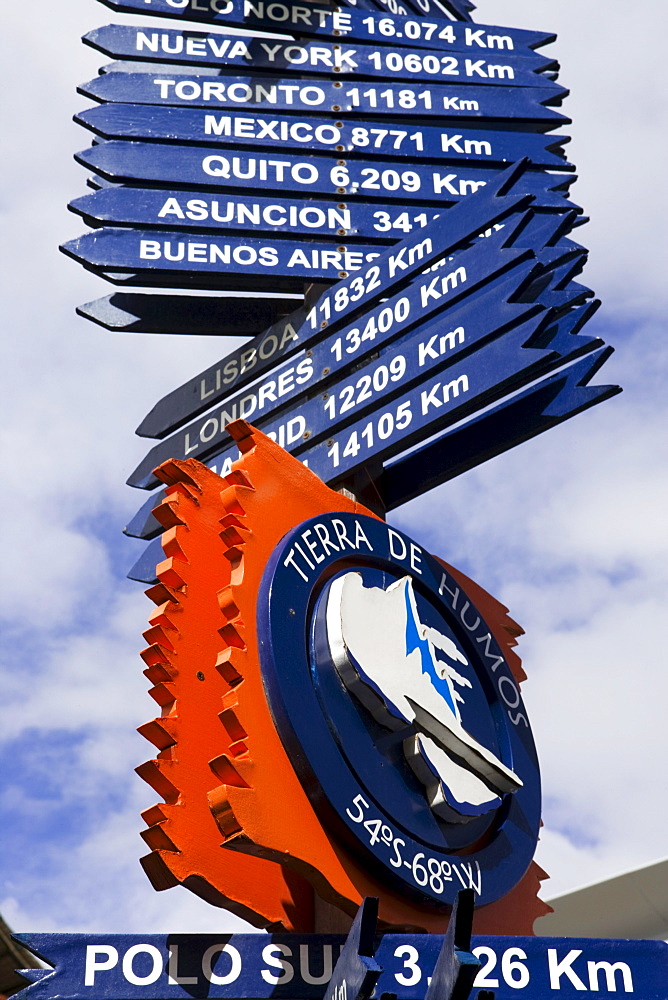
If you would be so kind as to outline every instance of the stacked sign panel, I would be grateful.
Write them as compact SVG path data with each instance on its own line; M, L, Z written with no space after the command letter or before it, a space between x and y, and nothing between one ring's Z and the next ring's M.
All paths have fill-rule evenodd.
M148 540L161 533L151 509L162 496L152 469L167 458L198 458L223 475L238 453L225 425L240 416L258 426L335 488L371 475L384 508L390 509L617 392L616 387L588 385L611 350L581 330L599 304L578 278L587 256L572 232L584 217L568 196L575 169L565 156L567 118L560 108L568 92L558 81L558 61L543 51L553 34L474 23L466 0L360 3L336 7L223 0L104 0L112 10L165 17L164 22L104 26L89 33L83 41L114 60L78 90L98 103L75 117L96 139L76 157L91 173L91 192L69 206L94 228L62 249L118 286L141 287L147 292L118 291L79 310L112 330L251 335L252 339L157 402L137 431L157 440L127 482L151 493L126 531ZM130 574L151 583L160 554L154 542Z

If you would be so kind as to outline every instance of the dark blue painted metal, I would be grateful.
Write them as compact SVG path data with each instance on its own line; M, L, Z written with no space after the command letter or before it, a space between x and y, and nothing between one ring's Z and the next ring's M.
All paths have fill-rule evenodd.
M403 206L397 206L390 214L377 204L369 205L361 201L338 202L242 195L216 195L208 191L144 188L117 186L75 199L68 207L92 226L113 225L192 231L212 230L218 233L252 230L254 236L269 234L336 240L339 245L343 238L388 244L405 237L406 233L422 227L439 214L433 205L412 205L410 211L402 211Z
M153 584L158 582L156 574L156 565L164 559L164 555L160 537L155 537L148 544L140 556L127 573L127 578L140 583Z
M77 87L78 93L99 101L164 106L203 107L217 111L231 108L266 111L269 106L279 111L289 110L318 115L381 116L394 119L432 118L481 122L510 121L520 129L524 127L545 131L571 121L548 106L558 104L569 91L546 80L540 87L491 86L444 84L373 83L364 81L294 80L290 84L275 76L223 76L199 75L181 76L173 72L167 74L127 73L106 73Z
M394 47L336 44L310 40L244 38L204 32L130 25L108 25L94 30L83 37L84 42L116 59L141 60L180 67L176 71L183 75L188 65L214 67L226 72L255 70L285 74L307 74L348 77L381 77L386 81L399 79L436 81L460 84L470 81L481 84L527 86L547 85L550 81L537 74L558 67L554 59L535 53L505 51L500 54L481 53L482 59L476 54L445 55L437 49L412 49L404 44Z
M383 248L372 244L355 244L348 248L313 242L298 242L280 239L268 244L267 239L247 238L230 236L215 238L211 236L179 232L115 228L101 228L64 244L61 248L64 253L103 272L111 269L139 274L144 271L165 273L165 284L171 284L169 272L203 272L209 276L213 287L233 290L239 287L238 275L269 278L279 290L283 279L328 280L333 282L372 263Z
M374 358L346 381L345 372L353 364L353 357L329 356L317 346L312 350L317 359L323 356L327 363L325 369L312 357L305 357L296 364L285 366L254 386L227 397L224 403L154 446L128 479L129 485L151 489L158 483L151 471L168 458L196 457L202 461L231 442L225 425L240 416L263 428L270 416L274 422L277 414L290 406L288 417L300 414L300 438L313 439L345 420L345 415L368 408L393 390L397 391L427 376L435 362L444 366L453 363L490 336L536 312L536 307L530 304L510 305L507 301L530 269L525 267L498 287L498 282L486 293L448 312L446 320L440 317L422 324L410 333L385 345L374 343ZM449 335L441 354L438 338ZM374 377L376 384L385 384L381 393L373 391ZM310 403L300 402L306 389L311 397ZM267 402L266 389L274 395ZM361 396L366 404L354 403ZM431 343L430 353L424 346ZM449 333L460 329L462 334ZM283 384L286 390L278 395Z
M381 413L377 410L368 418L363 418L340 432L330 434L327 440L299 452L299 457L326 482L332 483L350 474L351 470L373 459L384 462L469 415L492 403L511 392L526 386L529 382L577 357L582 353L576 337L573 343L573 354L565 355L551 351L551 343L542 350L524 346L538 323L534 320L494 340L443 377L426 380L385 407ZM591 338L585 338L591 350L602 344Z
M75 155L79 162L110 179L133 183L206 186L219 191L255 193L259 187L269 188L279 197L296 193L310 197L326 196L339 199L361 198L370 201L447 205L457 203L500 175L494 168L479 168L463 164L459 167L440 167L387 160L336 159L335 154L328 156L300 156L288 153L272 159L272 154L226 151L215 152L207 148L110 140ZM558 175L528 170L516 186L517 192L535 195L539 207L561 211L576 207L567 199L568 186L575 180L575 175Z
M475 979L480 970L480 962L471 952L471 933L474 909L475 895L471 888L459 892L451 913L450 922L425 995L425 1000L464 1000L469 996Z
M513 225L508 225L468 249L455 253L447 266L415 280L408 286L369 309L357 320L330 334L313 334L308 338L287 341L281 359L300 350L309 349L308 359L315 379L330 380L335 374L357 364L384 344L417 325L423 324L436 313L452 308L460 299L533 256L532 248L508 249L513 239ZM156 405L137 430L140 436L161 437L218 402L232 398L223 374L227 361L224 357L221 362L191 380ZM264 362L250 368L245 379L240 379L235 383L242 386L264 373L269 378L274 377L276 360L270 352ZM255 388L265 383L257 380ZM517 277L518 286L524 277Z
M590 381L612 353L612 347L603 347L573 363L568 369L546 378L468 420L454 429L448 430L406 455L387 462L381 475L376 480L376 486L387 510L392 510L445 482L522 443L621 392L617 385L589 385ZM164 558L160 538L154 538L127 576L150 585L156 582L155 566ZM148 525L152 523L162 530L149 512L164 494L151 495L136 517L138 523L142 515ZM226 451L222 456L214 456L208 464L221 474L226 474L225 463L237 456Z
M172 334L208 336L252 336L260 333L290 311L291 300L283 298L251 298L167 295L116 292L111 295L77 307L78 314L110 330L117 332Z
M621 392L620 386L612 385L589 386L589 382L612 353L612 347L603 347L575 363L564 372L559 372L467 421L463 426L449 430L412 453L386 465L378 484L378 488L388 510L395 509L431 489L456 477Z
M564 157L562 146L569 141L568 137L539 133L447 128L419 124L403 128L379 127L381 123L358 120L318 122L308 118L283 115L260 115L226 110L213 114L205 109L109 103L90 108L75 116L76 121L106 139L136 139L204 144L209 143L215 147L250 147L282 152L287 149L323 153L368 156L389 156L414 162L431 159L442 163L467 161L478 166L500 166L525 157L534 165L560 170L575 169Z
M493 288L478 304L466 301L460 310L422 326L377 351L377 357L356 371L352 377L297 405L286 395L287 412L282 413L282 399L273 411L244 413L243 398L249 400L248 410L261 406L259 391L234 399L234 409L227 403L153 447L126 481L131 486L149 490L160 484L151 470L168 459L195 457L202 461L226 448L235 451L225 427L228 421L244 416L301 458L326 482L332 482L362 463L396 454L399 441L402 449L439 430L444 414L447 423L467 415L547 372L601 346L599 339L572 335L568 325L576 311L561 321L567 327L553 326L541 337L552 317L537 303L509 304L499 288ZM286 370L290 386L295 384L300 367L309 370L307 361ZM516 280L511 277L504 283L509 293L516 291ZM327 437L324 445L313 444ZM452 378L448 369L456 365Z
M332 354L336 339L340 336L348 354L357 354L356 322L349 319L358 315L354 302L337 314L336 292L328 292L308 314L302 309L291 314L244 346L198 374L157 402L137 429L139 436L161 437L224 398L230 393L258 379L300 350L311 349L321 354L321 368L327 367L323 359ZM446 276L458 269L448 267L442 275L415 278L415 267L408 269L406 293L409 309L400 327L394 320L387 330L389 337L429 317L435 309L442 309L457 301L460 296L492 279L525 256L506 249L507 245L530 251L540 251L540 261L547 269L559 261L582 256L582 248L561 236L565 222L556 215L546 216L551 225L534 226L534 213L524 213L509 219L505 225L468 249L456 251L450 242L447 252L454 251L466 270L466 283L456 273L446 280ZM386 277L382 288L388 301L370 310L374 297L370 296L364 315L364 324L375 318L377 326L380 313L388 307L396 312L405 282L397 282L400 291L394 293ZM542 245L552 240L559 243L556 247ZM324 340L324 330L335 332ZM363 351L365 345L360 336L359 348ZM379 342L383 337L378 329L376 336ZM366 347L372 348L374 341L367 341ZM354 344L356 351L347 350ZM347 318L348 325L341 328Z
M551 33L486 25L464 25L444 19L436 11L433 19L404 17L381 12L375 15L347 9L319 8L313 3L309 13L300 2L264 3L260 0L246 5L243 0L188 0L177 8L167 0L100 0L104 5L116 11L166 17L186 21L205 22L213 25L236 27L307 36L365 41L377 44L392 45L403 38L410 46L448 50L483 52L487 49L502 51L539 48L555 40L555 34ZM459 17L464 9L460 0L445 0L445 4L456 3Z
M493 639L484 656L472 633L490 639L490 632L466 588L459 585L461 604L468 599L474 626L468 633L452 606L454 583L441 564L403 534L374 518L339 512L319 515L288 531L274 551L265 570L258 599L257 630L264 637L260 652L263 681L277 730L312 804L330 827L386 885L428 905L453 905L462 886L475 889L480 906L502 897L521 879L533 855L540 825L540 786L537 761L529 724L513 725L497 687L512 682L514 707L527 719L509 667ZM379 739L377 727L356 708L340 682L325 637L326 584L342 571L359 571L364 586L388 586L407 575L412 577L420 621L452 637L467 658L471 698L462 704L462 725L469 731L484 720L477 734L522 779L522 787L504 797L489 814L460 823L437 819L401 757L393 753L412 732L410 724L393 738ZM329 547L316 543L314 559L300 560L310 537L337 539L336 526L349 540Z
M197 1000L239 1000L243 998L321 1000L327 986L310 984L304 977L305 970L312 980L335 957L346 940L343 935L230 934L219 935L155 934L129 935L124 934L16 934L18 942L55 966L55 970L28 970L22 973L34 983L16 996L21 1000L84 1000L92 994L105 1000ZM549 972L576 952L569 969L588 988L588 962L626 963L631 976L634 996L649 1000L665 1000L665 983L668 978L668 944L660 941L525 937L473 936L471 947L488 949L492 967L487 970L487 977L497 979L496 1000L554 1000L555 995L571 1000L583 994L563 970L556 974L560 990L551 989ZM424 1000L428 977L432 975L443 940L439 935L384 934L374 956L383 969L375 993L397 993L401 1000ZM131 947L155 947L161 956L161 971L154 983L143 986L128 982L121 969ZM202 959L207 948L227 944L240 955L239 976L226 984L210 983L202 972ZM528 971L528 984L522 987L506 982L501 971L502 957L511 949L519 948L527 955L518 963ZM264 969L268 976L282 977L276 958L283 958L294 973L290 984L267 982L259 973ZM137 975L148 975L153 967L152 954L140 950L131 964ZM99 950L89 956L89 965L107 960L109 968L92 970L93 985L84 986L87 947ZM231 967L230 952L216 957L213 968L220 979ZM413 967L406 963L410 953L396 951L407 944L417 950ZM196 984L169 983L170 956L173 979L196 978ZM617 995L625 993L620 970L614 974ZM602 988L607 981L603 968L599 974ZM300 945L305 949L300 962ZM516 953L507 958L520 960Z
M374 897L366 897L360 907L326 988L323 1000L369 1000L383 969L374 958L374 938L376 930L378 907L378 899Z

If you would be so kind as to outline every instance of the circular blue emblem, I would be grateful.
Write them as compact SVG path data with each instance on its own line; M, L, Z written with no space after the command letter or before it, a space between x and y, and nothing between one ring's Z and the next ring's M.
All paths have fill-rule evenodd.
M264 683L275 724L302 784L327 828L388 887L424 905L450 905L462 888L474 888L479 906L500 899L518 883L533 858L540 824L540 780L534 744L520 692L502 652L470 597L439 562L404 534L375 518L345 513L327 513L303 523L282 539L265 571L258 606L258 630Z

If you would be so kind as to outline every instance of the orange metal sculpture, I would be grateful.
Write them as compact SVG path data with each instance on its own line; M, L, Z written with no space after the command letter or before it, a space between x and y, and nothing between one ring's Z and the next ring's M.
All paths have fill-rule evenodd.
M270 555L285 533L304 520L324 512L345 511L373 515L365 507L332 490L276 444L242 420L228 426L243 456L224 479L194 460L167 462L156 472L169 488L155 515L163 526L164 561L156 568L160 582L146 592L156 607L144 636L149 644L142 654L160 715L139 730L159 751L157 757L136 769L164 800L143 813L148 828L141 834L152 852L141 861L156 890L181 884L213 904L224 907L260 926L304 932L314 930L314 893L352 917L364 896L380 896L380 926L442 933L448 925L448 911L421 907L384 887L323 825L301 785L276 730L263 689L256 628L256 601L261 578ZM477 933L531 934L534 919L551 909L537 898L543 871L533 862L522 880L504 899L477 909L474 928ZM506 608L470 580L448 566L473 594L508 659L518 684L526 678L513 647L522 631L508 615Z

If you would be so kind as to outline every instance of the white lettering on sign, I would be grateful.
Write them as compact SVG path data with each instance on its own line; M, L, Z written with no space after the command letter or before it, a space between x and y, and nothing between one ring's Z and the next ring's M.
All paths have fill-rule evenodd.
M158 219L173 218L195 221L212 221L240 226L267 224L271 226L330 230L336 233L341 229L351 229L351 210L327 206L322 208L308 204L287 202L266 205L236 201L222 201L205 197L183 201L176 196L169 196L157 213Z
M418 346L418 366L421 367L432 360L436 360L448 352L454 350L457 344L463 344L465 341L465 330L462 326L442 335L435 334L427 342L421 342Z
M193 101L227 103L257 103L292 106L300 103L312 107L322 106L327 100L326 92L317 85L244 83L237 81L229 85L215 78L200 81L184 79L180 80L156 78L152 82L159 90L159 99L166 101L176 98L181 101Z
M480 188L486 186L487 181L478 181L470 179L459 179L457 174L453 173L442 176L440 173L434 172L432 176L433 182L433 189L435 194L441 194L444 190L456 197L463 197L470 193L474 193Z
M122 966L123 975L130 984L141 986L150 985L159 979L162 973L164 960L161 951L153 945L139 943L129 948L123 957ZM149 955L152 961L152 968L146 975L137 974L134 967L135 957L143 953Z
M307 583L309 579L309 569L312 573L331 552L362 551L363 544L370 553L374 551L359 521L355 518L354 527L354 537L349 537L345 522L333 517L329 523L318 522L300 534L301 543L296 540L283 561L284 566L289 566Z
M202 968L205 978L214 985L226 985L236 981L241 973L242 967L241 956L237 948L229 944L215 944L207 949L202 958ZM224 955L229 959L230 969L225 975L219 975L213 971L213 967L216 963L213 958L218 955Z
M232 263L242 266L250 266L258 264L264 267L275 267L279 264L278 251L273 247L263 247L257 248L252 246L196 242L188 240L179 241L163 240L140 240L139 256L142 260L198 263L203 264L222 264L227 265Z
M431 238L425 238L421 243L409 248L404 247L396 254L391 255L388 262L388 272L390 278L394 278L399 271L405 270L412 266L417 260L420 260L432 252L433 246Z
M262 158L233 156L209 155L202 160L202 169L210 176L248 180L269 181L275 183L283 183L289 178L297 184L312 184L319 180L319 172L317 166L305 161L295 163L290 161L270 160Z
M261 969L261 976L264 981L272 985L284 985L292 981L294 974L294 970L291 964L284 959L287 957L292 957L292 950L288 945L282 944L270 944L265 947L262 952L262 959L268 966L281 970L280 976L266 969Z
M458 397L460 393L465 393L469 391L469 384L468 377L464 374L446 383L437 382L428 390L421 391L421 412L423 416L428 415L432 408L438 409L447 404L454 398Z
M195 37L184 34L178 34L174 36L156 31L138 30L135 42L137 53L147 51L157 53L207 57L210 51L215 57L230 60L240 57L248 60L252 58L246 43L238 39L228 38L211 34L204 37Z
M388 532L389 554L391 558L401 562L407 562L412 570L422 576L422 571L421 567L423 551L421 548L411 541L408 547L401 535L392 529L388 528Z
M99 942L86 945L83 959L84 983L95 997L106 989L117 995L120 978L134 986L149 986L164 976L163 985L231 985L260 970L261 980L271 986L303 983L322 987L330 978L337 956L330 944L309 944L259 943L247 967L240 949L231 943L217 942L198 955L189 954L187 977L179 969L179 945L154 939L156 944L146 942L124 943L122 948ZM633 993L638 988L630 962L618 960L618 950L610 951L605 942L592 941L587 949L562 946L526 949L513 945L475 945L472 950L481 965L473 984L475 989L500 990L511 988L516 996L530 996L539 981L556 997L590 992L598 997ZM439 894L451 882L481 892L482 874L478 865L456 860L440 861L420 853L410 856L404 839L375 816L372 808L362 795L356 795L346 812L349 819L367 834L371 848L385 855L394 867L409 868L418 886L430 885ZM373 551L358 520L352 528L334 515L327 515L302 532L285 560L306 582L328 555L354 551ZM433 962L414 944L402 943L392 952L396 962L387 970L401 987L415 987L424 979ZM402 536L388 528L396 555L406 552L404 562L411 558ZM223 464L229 468L232 457Z
M466 599L455 582L448 577L447 573L443 572L439 588L440 596L449 595L451 608L458 616L464 626L481 648L480 653L487 661L493 676L504 662L503 656L493 650L493 637L480 616L473 612L471 603ZM524 714L518 711L513 712L520 704L519 690L513 679L504 673L497 678L497 688L501 699L506 707L508 716L513 725L517 726L520 722L528 728L529 724Z
M86 951L84 981L84 985L89 986L95 986L95 973L99 971L107 971L115 967L118 963L119 956L117 949L112 946L106 945L86 945ZM99 955L101 960L97 960Z
M502 36L486 34L484 29L479 29L465 28L465 44L468 46L477 46L481 48L503 49L514 50L514 44L511 36Z
M300 121L294 122L241 117L233 118L224 115L206 114L204 118L204 134L240 138L252 138L260 140L270 139L278 143L290 140L305 143L316 140L327 147L341 142L341 132L339 127L329 123L324 123L314 126L313 123Z
M474 140L468 139L464 140L461 134L450 136L445 133L441 133L441 150L444 152L454 152L466 155L488 156L492 156L492 146L487 140Z
M631 969L626 962L588 961L581 963L577 971L572 967L582 954L582 949L572 949L560 960L557 948L549 948L547 954L551 990L562 990L562 980L579 991L600 992L600 973L604 974L607 992L617 992L618 983L626 993L634 991ZM587 976L588 984L582 979L580 973Z
M467 275L465 267L461 266L443 276L438 276L434 278L427 284L420 285L420 296L422 308L425 308L431 300L437 301L467 281Z
M257 347L247 348L231 359L221 368L217 368L210 373L208 377L200 379L200 399L203 400L221 390L223 386L230 386L242 375L254 368L259 360L265 361L273 357L277 352L281 352L291 343L298 340L297 333L290 322L286 322L280 336L275 332L267 332Z
M187 976L183 977L179 976L179 946L175 944L169 944L168 979L169 985L194 985L198 983L198 977L191 977Z

